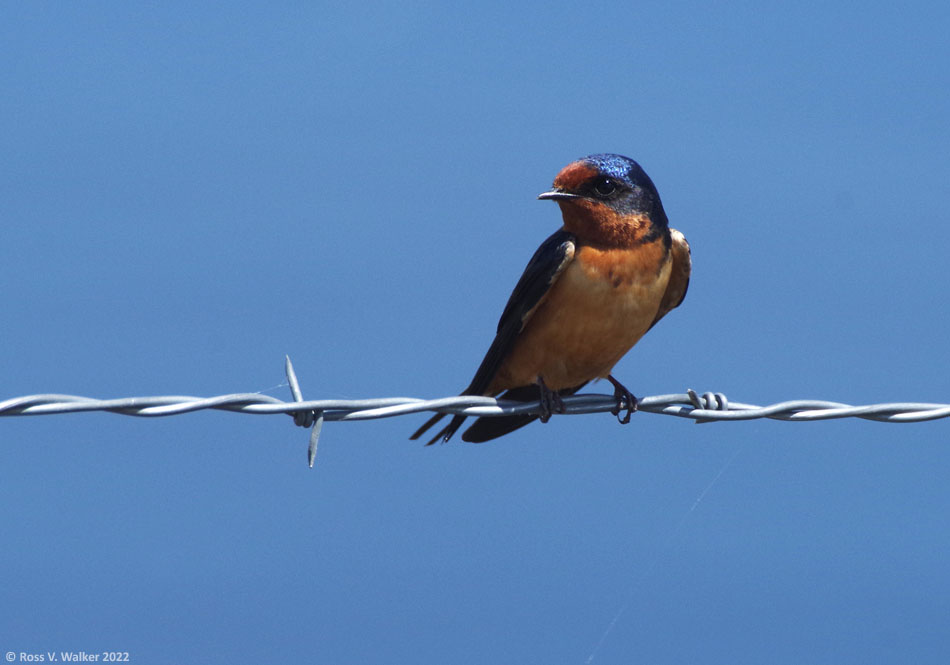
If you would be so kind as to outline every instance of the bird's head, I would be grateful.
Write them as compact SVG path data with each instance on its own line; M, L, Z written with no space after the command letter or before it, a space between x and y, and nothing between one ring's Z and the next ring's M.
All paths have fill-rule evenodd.
M581 237L606 244L620 244L625 245L652 240L665 232L668 222L658 193L653 183L637 162L624 156L613 154L596 154L582 158L564 167L554 180L552 189L539 195L539 199L557 201L561 208L566 229Z

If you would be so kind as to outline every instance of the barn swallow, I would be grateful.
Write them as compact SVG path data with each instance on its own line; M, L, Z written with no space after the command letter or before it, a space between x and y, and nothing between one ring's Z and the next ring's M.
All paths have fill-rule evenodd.
M636 161L616 154L595 154L573 162L559 172L551 189L537 197L559 203L564 225L540 245L514 289L501 316L494 341L463 395L498 396L505 400L541 402L541 414L478 418L462 435L464 441L481 442L502 436L535 420L547 421L552 412L563 412L562 397L576 393L590 381L605 378L614 386L615 416L627 411L621 422L627 422L638 404L634 395L610 374L615 365L647 331L685 298L691 270L690 247L681 232L671 229L655 185ZM426 444L449 440L467 417L457 415ZM418 439L447 414L436 414L410 437Z

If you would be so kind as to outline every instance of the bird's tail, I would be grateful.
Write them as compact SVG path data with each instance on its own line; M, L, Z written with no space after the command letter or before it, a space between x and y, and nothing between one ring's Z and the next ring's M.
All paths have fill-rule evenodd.
M525 426L538 419L538 415L525 414L499 417L485 417L479 418L462 434L462 440L467 442L480 443L497 438ZM538 386L533 385L515 388L507 391L497 398L500 400L531 402L538 400ZM558 394L562 396L572 395L582 388L586 384L582 384L572 388L559 390Z
M450 422L435 435L426 445L431 445L440 440L446 443L460 427L466 418L466 416L460 415L455 415ZM409 439L414 440L418 439L443 418L448 414L441 413L437 413L424 423Z
M462 441L467 441L471 443L483 443L512 432L534 422L539 417L529 414L513 416L502 416L498 418L479 418L462 435ZM515 402L535 402L538 398L538 387L531 385L512 389L498 396L498 399L506 399ZM578 386L557 391L562 396L572 395L585 386L586 382Z
M472 426L463 433L462 440L467 442L480 443L497 438L529 424L538 418L538 415L525 414L499 417L484 417L476 419ZM531 385L508 390L497 398L501 400L520 401L536 401L538 397L538 386Z
M497 438L525 426L538 419L538 415L525 414L508 416L479 418L463 433L462 440L467 442L480 443ZM537 401L539 393L538 385L529 385L508 390L497 398L501 400L528 402ZM463 415L455 415L448 424L439 431L426 445L431 445L438 441L447 442L463 424L467 417ZM409 439L417 440L448 414L436 413L419 428ZM557 391L560 396L571 396L585 386L586 382L578 386ZM467 390L462 395L473 394Z

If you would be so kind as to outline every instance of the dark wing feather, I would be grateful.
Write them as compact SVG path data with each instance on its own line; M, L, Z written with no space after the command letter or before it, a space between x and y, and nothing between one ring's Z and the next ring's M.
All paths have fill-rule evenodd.
M558 277L573 259L575 250L575 237L562 229L551 235L536 251L514 289L499 320L496 336L469 386L463 394L484 394L490 385L502 363L510 352L517 337L535 310L541 303Z
M461 395L483 395L488 389L502 363L510 352L517 337L537 307L541 303L553 284L573 258L575 249L575 236L562 229L545 240L532 257L512 293L499 320L496 336L470 384ZM456 415L427 445L439 440L446 441L454 434L465 420L465 416ZM420 427L410 438L417 439L438 422L446 414L436 414Z
M679 306L685 297L688 288L691 270L691 255L689 245L682 233L674 229L670 229L672 240L670 253L672 264L670 277L667 288L661 301L656 317L651 324L651 328L670 311Z

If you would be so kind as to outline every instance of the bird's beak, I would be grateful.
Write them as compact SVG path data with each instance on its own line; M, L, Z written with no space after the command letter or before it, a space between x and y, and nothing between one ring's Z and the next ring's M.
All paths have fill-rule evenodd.
M581 196L560 190L556 189L541 194L536 197L540 200L562 200L582 198Z

